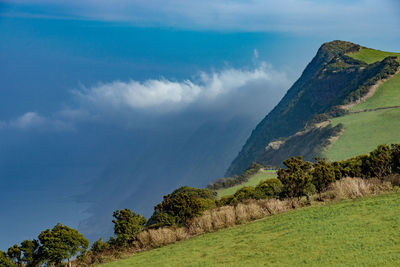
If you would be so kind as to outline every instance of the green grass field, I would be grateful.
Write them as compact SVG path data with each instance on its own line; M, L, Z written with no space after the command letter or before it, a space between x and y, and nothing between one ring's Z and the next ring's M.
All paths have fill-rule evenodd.
M359 52L353 53L347 55L355 59L363 61L369 64L379 61L380 61L389 56L395 56L400 57L400 53L388 52L366 48L361 48Z
M378 144L385 144L400 143L400 108L394 109L380 110L372 112L365 112L347 115L345 116L332 119L332 124L335 125L342 122L344 126L344 133L324 154L329 160L334 161L346 159L358 155L367 153L375 149Z
M251 223L200 236L164 247L141 253L119 261L101 265L105 267L142 266L400 266L400 193L395 193L330 204L323 206L312 207L295 210L270 217Z
M228 188L217 190L218 197L221 197L234 194L237 190L245 186L256 186L259 182L268 179L277 177L276 176L276 171L272 170L266 170L264 171L260 171L249 179L248 182L235 186Z
M372 109L382 107L388 107L393 106L400 105L400 73L395 75L395 76L381 84L373 95L364 102L351 108L351 110L359 110Z
M381 110L352 114L332 119L332 125L334 126L342 122L344 126L344 134L327 150L322 155L332 161L341 160L361 154L367 153L373 150L377 145L382 144L400 143L400 108L395 109ZM381 84L372 96L362 103L352 107L349 111L359 111L400 105L400 74L396 74L395 76ZM380 60L388 56L393 55L400 56L400 54L380 51L366 48L362 48L358 53L349 54L354 58L370 63Z

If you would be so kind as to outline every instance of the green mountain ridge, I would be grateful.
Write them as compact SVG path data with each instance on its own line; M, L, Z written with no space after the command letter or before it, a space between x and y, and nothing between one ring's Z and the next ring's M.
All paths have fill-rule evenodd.
M306 160L311 160L316 156L323 155L332 138L343 132L343 125L339 123L322 127L312 127L319 122L326 121L331 118L344 115L348 112L339 107L353 102L366 95L374 84L395 74L399 67L398 54L369 49L353 43L341 41L333 41L322 45L315 56L305 69L300 78L296 81L276 107L256 126L240 152L227 171L226 176L233 176L239 174L253 162L257 162L266 165L280 165L283 160L291 156L303 155ZM277 148L271 149L268 145L275 141L282 141Z

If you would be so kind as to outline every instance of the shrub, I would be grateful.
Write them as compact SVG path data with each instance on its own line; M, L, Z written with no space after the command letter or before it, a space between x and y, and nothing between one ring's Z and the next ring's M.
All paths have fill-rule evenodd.
M311 173L312 177L312 183L315 187L316 190L319 194L319 199L322 200L321 193L326 190L331 183L335 181L335 170L332 166L331 164L324 160L318 158L316 163L313 164L313 168Z
M95 241L92 245L91 249L90 250L92 253L97 254L102 252L110 248L110 244L107 242L103 242L103 238L98 239L100 240Z
M280 194L282 193L283 187L283 186L280 180L275 178L271 178L273 179L268 179L264 181L262 181L256 186L255 190L261 193L263 197L261 198L279 198Z
M245 187L243 187L238 190L237 191L233 196L240 202L246 199L259 199L263 198L263 196L262 192L255 189L255 187L249 186Z
M215 198L211 191L207 189L201 189L186 187L182 187L165 196L162 202L155 206L153 215L152 215L147 224L150 227L173 226L173 225L182 226L191 218L201 215L204 210L216 207Z
M391 166L392 172L396 173L400 173L400 144L392 144L391 147L391 158L392 162Z
M284 192L286 196L292 199L296 197L300 199L301 196L305 195L304 191L307 186L311 183L311 177L310 173L311 167L311 163L303 161L301 156L297 158L293 157L288 159L283 162L287 169L278 169L278 178L282 183L284 188Z
M376 149L371 152L369 157L367 161L371 172L373 174L378 178L381 179L385 176L389 175L391 172L392 162L391 151L388 145L379 145Z
M114 211L113 216L115 218L112 222L114 223L114 233L116 236L116 241L117 245L126 245L131 242L135 240L137 235L142 231L145 224L147 220L142 215L131 212L128 208L123 210L118 210Z

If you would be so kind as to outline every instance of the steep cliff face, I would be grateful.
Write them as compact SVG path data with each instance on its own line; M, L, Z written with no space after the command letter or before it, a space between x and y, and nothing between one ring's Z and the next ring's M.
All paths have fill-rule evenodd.
M280 102L256 127L238 155L229 168L226 175L231 176L239 174L254 161L260 161L264 164L268 164L269 157L265 155L261 156L270 142L279 139L289 137L300 131L313 119L317 118L321 114L332 112L336 106L351 102L366 93L365 88L371 83L394 73L399 65L396 59L389 57L379 62L369 64L352 58L346 55L360 50L361 46L349 42L339 41L333 41L322 45L316 55L308 65L300 77L288 91ZM278 162L275 154L273 162Z

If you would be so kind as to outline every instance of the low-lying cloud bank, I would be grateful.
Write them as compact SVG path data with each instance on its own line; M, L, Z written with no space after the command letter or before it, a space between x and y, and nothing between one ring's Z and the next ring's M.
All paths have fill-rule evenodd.
M83 86L79 89L73 90L74 102L68 107L46 116L33 111L29 111L14 119L1 122L0 128L12 128L22 130L60 131L71 131L76 130L76 124L85 121L102 120L102 114L108 119L117 112L121 117L121 111L126 116L132 115L137 116L137 112L143 113L162 116L169 112L180 113L184 109L192 111L208 111L212 110L229 111L233 117L238 113L237 106L246 107L238 112L242 114L253 113L255 107L260 108L259 113L264 111L258 102L268 99L278 100L276 96L280 96L284 88L288 88L289 80L284 73L276 71L269 65L263 62L253 69L240 69L228 68L218 72L207 73L203 72L196 75L191 79L176 81L163 78L140 81L131 80L127 81L114 81L107 83L102 83L89 87ZM272 91L271 87L278 88L279 92Z
M165 79L156 80L152 79L143 82L133 81L124 82L120 81L116 81L109 83L101 84L97 86L80 90L75 92L80 98L102 106L110 106L114 108L127 107L135 109L144 109L152 107L168 109L171 108L181 108L194 102L209 102L240 89L247 84L253 82L266 82L271 81L274 74L278 74L271 67L264 63L254 70L249 70L227 69L220 72L215 72L210 74L202 73L195 78L195 80L173 81ZM283 77L280 75L274 79Z
M30 232L34 227L38 233L54 219L69 224L75 220L80 220L79 229L93 241L101 236L107 238L111 234L113 210L127 208L150 216L153 207L165 194L182 185L204 186L209 182L222 176L258 121L275 106L291 83L285 74L277 71L266 63L250 69L240 69L228 68L210 73L201 73L190 79L179 81L164 78L144 81L115 81L74 89L70 102L51 114L40 114L32 110L0 124L0 162L5 162L0 167L0 176L4 177L10 195L31 194L36 197L25 204L14 207L16 215L11 220L32 221ZM85 219L77 214L76 204L68 205L74 201L90 203L89 217ZM19 242L32 234L17 229L12 233L7 233L7 237ZM58 206L66 202L61 213L42 203L54 203ZM62 191L62 200L55 193ZM26 215L25 209L29 209L31 215ZM17 218L19 213L23 218ZM62 214L68 214L64 219Z

